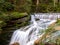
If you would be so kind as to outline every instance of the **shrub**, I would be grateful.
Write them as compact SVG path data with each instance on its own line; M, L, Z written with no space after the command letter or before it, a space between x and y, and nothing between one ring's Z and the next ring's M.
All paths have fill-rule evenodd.
M2 9L4 10L2 11L13 11L14 9L14 5L8 2L5 2L3 5Z
M39 7L39 12L45 13L46 11L47 13L47 5L45 4L40 4Z
M1 28L7 25L6 24L4 21L0 21L0 28Z
M10 20L8 14L3 13L3 14L0 15L0 20L6 21L5 22Z

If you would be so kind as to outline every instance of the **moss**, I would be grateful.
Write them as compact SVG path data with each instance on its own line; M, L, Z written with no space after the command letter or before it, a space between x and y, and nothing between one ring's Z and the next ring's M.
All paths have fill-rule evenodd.
M6 27L7 29L11 27L15 27L14 28L16 27L17 29L21 27L22 26L26 25L26 23L28 23L29 18L30 20L30 15L29 17L27 13L14 12L10 12L12 13L4 13L0 14L0 29L5 30Z
M60 25L60 19L57 19L56 25Z
M12 19L17 18L21 18L25 16L28 16L28 14L26 13L14 12L10 13L4 13L0 15L0 20L9 21Z
M29 14L26 13L22 13L18 12L12 12L11 15L13 18L20 18L25 16Z

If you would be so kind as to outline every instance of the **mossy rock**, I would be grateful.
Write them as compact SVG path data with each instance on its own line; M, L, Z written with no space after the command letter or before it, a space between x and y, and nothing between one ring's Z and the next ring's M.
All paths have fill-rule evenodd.
M13 18L19 18L29 15L27 13L23 13L17 12L12 12L10 16Z
M10 12L12 13L4 13L0 15L0 20L2 20L6 22L7 21L9 21L16 18L21 18L29 15L26 13L14 12Z

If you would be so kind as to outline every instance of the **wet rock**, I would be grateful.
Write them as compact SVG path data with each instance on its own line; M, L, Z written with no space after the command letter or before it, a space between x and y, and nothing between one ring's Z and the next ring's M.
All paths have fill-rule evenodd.
M39 41L40 42L38 38L36 41L35 39L34 45L39 45Z
M55 22L54 22L49 25L49 26L53 26L57 23Z
M17 41L16 43L10 45L20 45Z
M54 26L55 30L60 30L60 26L55 26L55 28Z

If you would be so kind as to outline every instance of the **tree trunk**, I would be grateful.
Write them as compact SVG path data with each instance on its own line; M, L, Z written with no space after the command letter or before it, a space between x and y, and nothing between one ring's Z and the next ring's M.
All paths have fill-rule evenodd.
M56 3L59 3L59 0L55 0L53 1L54 3L54 8L56 5Z
M54 8L55 6L55 0L54 1Z
M38 12L39 4L39 0L37 0L36 5L36 12Z
M38 7L39 1L39 0L37 0L36 4Z

